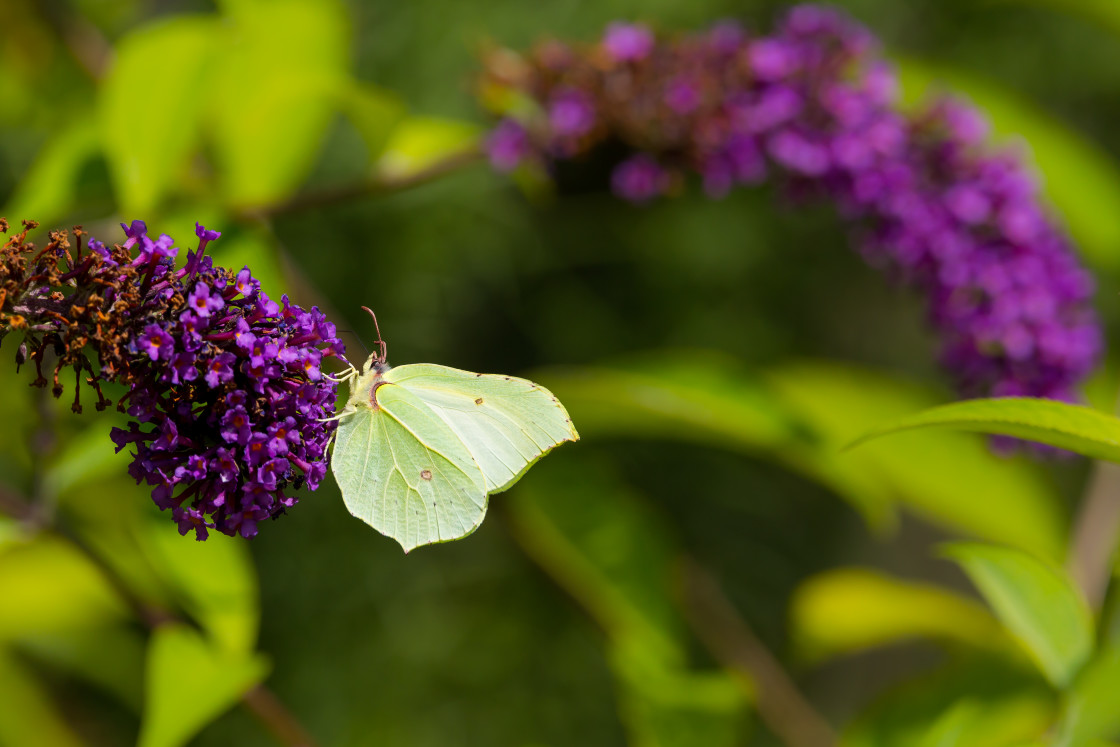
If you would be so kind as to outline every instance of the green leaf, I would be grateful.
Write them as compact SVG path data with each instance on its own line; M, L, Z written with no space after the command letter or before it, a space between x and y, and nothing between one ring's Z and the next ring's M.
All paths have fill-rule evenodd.
M815 661L918 638L927 638L977 647L1000 654L1021 657L1023 652L984 607L953 592L936 586L894 578L870 569L845 568L825 572L809 579L797 589L792 599L790 615L794 638L803 656Z
M984 440L963 434L913 433L901 438L870 445L874 453L844 452L842 447L874 425L937 403L936 395L896 377L853 366L827 362L805 362L781 366L769 372L769 382L783 404L806 422L817 439L816 451L835 460L866 482L876 479L880 491L929 521L985 539L1019 547L1048 558L1064 558L1067 520L1054 491L1036 465L1026 458L1007 459L994 456Z
M264 679L270 667L263 657L220 650L214 647L192 628L179 624L165 624L156 629L150 640L146 668L145 705L138 747L178 747L185 744L207 724L237 703L245 693Z
M611 644L609 658L618 683L620 713L630 735L630 743L642 747L715 747L741 745L747 713L743 684L732 675L724 671L694 672L668 664L636 641L621 641Z
M1120 736L1120 710L1117 706L1120 689L1120 647L1111 644L1097 653L1080 674L1068 695L1059 732L1062 737L1057 744L1080 746L1093 739L1114 738Z
M340 107L349 118L363 139L371 163L376 162L383 154L397 126L403 121L407 114L407 108L400 96L380 88L364 83L353 81L344 86L340 95Z
M142 706L143 665L145 640L138 629L128 623L55 633L34 633L21 637L17 643L18 651L95 686L112 695L139 714Z
M831 487L854 504L874 527L892 523L891 499L881 480L863 470L852 469L837 457L836 449L819 449L810 426L775 397L773 391L755 372L747 371L723 356L705 351L677 351L601 367L556 367L535 374L562 398L586 438L630 437L681 440L774 460Z
M258 582L248 547L243 540L213 533L206 542L185 541L176 532L170 531L165 518L161 517L141 525L139 540L153 567L174 595L178 604L196 620L206 631L215 649L238 654L248 654L255 647L260 618Z
M54 747L80 747L84 743L68 726L61 712L39 680L5 647L0 646L0 745L50 745Z
M872 439L902 431L927 428L944 428L1013 436L1043 443L1092 457L1120 463L1120 419L1086 407L1052 400L1027 398L997 398L969 400L936 407L898 420L870 431L851 444L853 447Z
M980 706L972 700L963 700L952 707L933 723L916 747L958 747L968 731L970 722L974 721L980 710Z
M1020 745L1042 736L1052 725L1055 713L1054 697L1043 683L1031 679L1030 674L1004 660L969 656L892 688L846 726L840 743L845 747L882 747L898 745L926 745L925 741L957 733L952 747L986 747Z
M669 351L599 367L557 367L533 372L534 378L550 387L565 403L586 439L627 437L681 440L733 451L772 461L822 484L853 504L873 528L890 527L896 506L902 504L938 524L1056 558L1063 554L1065 541L1064 518L1052 489L1042 478L1036 466L1027 461L996 458L981 439L957 434L917 433L900 440L872 445L873 451L844 453L840 447L874 424L936 402L932 393L873 371L827 362L789 364L761 372L749 371L723 355L694 351Z
M1112 271L1120 270L1120 254L1115 250L1120 242L1120 167L1108 151L1065 124L998 84L972 72L903 57L898 63L904 98L911 103L927 98L931 88L941 88L967 97L984 112L997 136L1009 136L1026 145L1044 178L1043 189L1082 252L1093 265Z
M266 3L237 3L228 8L228 22L221 53L216 62L205 104L210 113L210 122L226 203L237 207L264 206L289 196L311 169L334 113L337 93L348 82L349 23L342 5L334 0L278 0Z
M102 139L121 210L129 216L149 215L173 189L197 141L202 116L214 103L202 94L212 46L218 36L219 26L213 19L201 17L179 17L161 21L134 32L123 39L117 48L114 63L99 93L98 115Z
M1067 687L1090 655L1093 645L1093 621L1086 602L1068 578L1054 566L1018 550L974 543L956 543L945 548L944 554L961 565L1009 631L1023 643L1042 671L1053 684L1061 688Z
M45 225L49 225L66 215L72 208L78 178L82 169L101 149L100 133L96 120L88 117L77 117L45 144L17 186L9 202L0 212L15 220L34 219Z
M0 641L28 634L58 633L89 628L127 619L130 615L128 609L97 567L70 543L58 538L41 535L25 543L16 542L0 547L0 587L3 591L3 612L0 616Z
M375 170L382 178L403 179L414 176L437 163L458 156L464 156L478 150L483 128L477 124L455 120L413 116L405 119L391 132Z
M249 266L255 278L260 281L262 289L272 298L278 301L284 289L291 286L285 281L279 253L276 246L269 236L262 233L242 231L221 239L211 244L211 254L216 264L236 270Z
M75 490L86 492L89 485L108 477L126 472L129 458L126 453L115 453L108 435L107 421L111 418L99 417L92 427L85 428L75 437L66 443L59 453L51 461L43 478L43 491L49 498L56 499Z

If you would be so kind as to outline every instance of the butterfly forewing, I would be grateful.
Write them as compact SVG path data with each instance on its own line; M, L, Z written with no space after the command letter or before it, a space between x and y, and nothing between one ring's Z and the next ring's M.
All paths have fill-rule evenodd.
M453 431L481 468L488 493L498 492L511 486L528 468L547 452L564 441L576 441L578 437L565 410L548 390L528 380L500 375L478 374L432 364L414 364L391 369L385 378L414 394Z

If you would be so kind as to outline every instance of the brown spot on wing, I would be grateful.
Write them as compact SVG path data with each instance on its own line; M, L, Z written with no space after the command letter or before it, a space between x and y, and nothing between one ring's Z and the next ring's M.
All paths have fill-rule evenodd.
M484 402L483 398L479 397L474 401L476 405L482 405Z
M432 478L432 471L425 469L421 471L420 476L423 480L430 481Z

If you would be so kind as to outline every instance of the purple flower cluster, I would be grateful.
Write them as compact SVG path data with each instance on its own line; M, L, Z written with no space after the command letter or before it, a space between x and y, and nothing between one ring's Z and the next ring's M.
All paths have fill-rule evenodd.
M1101 332L1090 302L1094 284L1043 207L1034 181L1015 155L985 149L986 124L978 113L953 99L940 101L910 117L897 111L894 72L879 56L873 36L839 12L809 4L792 9L771 36L754 36L732 23L722 23L704 33L662 42L641 25L611 24L600 44L581 49L550 40L515 65L507 53L488 70L485 91L504 90L520 94L492 99L520 102L516 116L506 113L487 141L495 169L549 168L557 161L616 151L599 145L620 143L630 151L615 164L610 187L620 197L641 204L676 190L689 174L697 175L710 195L721 196L734 186L755 184L772 175L795 193L826 196L856 228L858 245L867 260L927 293L931 319L943 340L943 359L966 395L1023 395L1070 399L1101 353Z
M110 266L119 266L120 249L139 251L130 264L142 280L140 308L133 310L133 335L127 344L127 412L136 419L126 429L114 428L111 436L119 451L132 444L136 449L129 474L153 487L152 498L161 509L170 509L182 535L192 529L201 541L211 528L229 535L254 536L260 521L278 516L297 502L289 489L316 488L326 472L326 449L335 424L321 420L333 414L336 386L320 372L323 358L344 353L334 327L315 307L306 312L283 296L279 304L267 296L247 267L236 274L214 266L204 249L221 234L198 226L199 250L189 253L184 267L175 269L173 240L165 235L151 240L142 221L124 227L128 239L114 252L92 239L88 246Z

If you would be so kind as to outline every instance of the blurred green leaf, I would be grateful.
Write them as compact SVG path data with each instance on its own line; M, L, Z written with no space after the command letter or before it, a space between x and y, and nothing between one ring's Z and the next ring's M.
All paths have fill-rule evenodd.
M263 657L216 649L192 628L179 624L164 624L153 632L149 646L146 668L145 707L138 747L178 747L185 744L208 723L236 704L245 693L264 679L269 668Z
M407 115L407 108L401 97L394 93L362 82L352 81L343 87L339 104L364 140L370 161L375 163L382 155L390 141L394 131Z
M81 747L84 743L68 726L63 716L47 691L35 676L4 647L0 645L0 744L13 746L22 745L49 745L53 747Z
M33 219L47 226L65 216L73 204L77 180L84 165L101 150L101 138L96 120L88 117L77 117L45 144L30 168L23 176L8 203L0 212L16 220Z
M376 166L377 173L383 178L402 179L413 176L435 164L455 156L465 155L477 150L483 130L481 126L468 122L430 117L411 116L403 120L391 133Z
M995 135L1013 138L1027 147L1044 179L1043 189L1086 258L1094 265L1112 271L1120 269L1120 179L1120 165L1107 151L1081 134L1000 85L972 72L903 57L898 62L904 100L911 105L926 98L931 88L943 88L955 95L964 95L979 107L991 123Z
M956 733L956 741L949 742L955 747L991 747L1022 744L1041 737L1052 724L1055 711L1054 699L1046 686L1031 677L1031 673L1011 665L1005 660L970 657L918 677L888 690L869 708L847 725L840 742L843 747L892 747L896 745L925 745L923 741Z
M282 291L290 285L285 281L277 248L272 240L262 232L238 232L228 238L224 236L212 244L210 253L216 264L236 270L246 267L250 268L255 278L260 281L262 290L279 303Z
M98 568L77 549L65 540L47 535L40 535L26 542L16 542L0 547L0 593L3 597L3 612L0 616L0 641L30 633L49 633L79 630L129 618L129 611Z
M904 504L930 520L982 537L1021 547L1048 557L1061 557L1065 542L1064 519L1052 490L1028 461L995 458L982 440L966 436L939 434L914 434L906 440L873 444L873 450L844 453L841 449L863 430L892 417L897 417L937 401L931 393L872 371L833 363L797 363L754 373L722 357L701 351L673 351L602 367L557 367L533 372L534 379L545 384L563 400L586 441L617 436L682 440L738 451L774 461L823 484L851 502L875 528L890 525L896 503Z
M121 210L127 216L149 215L169 192L185 167L198 138L200 119L214 103L202 92L213 46L218 38L219 26L214 19L202 17L179 17L160 21L130 34L117 46L115 61L99 93L99 118L101 135Z
M265 3L250 2L229 4L223 47L215 65L207 97L198 104L208 111L227 203L239 207L266 205L289 196L310 170L333 115L336 93L347 81L349 23L342 5L334 0L277 0Z
M1094 739L1114 738L1120 735L1120 647L1110 644L1097 653L1081 672L1067 696L1060 730L1061 737L1056 744L1079 747Z
M682 626L669 597L674 549L667 532L604 463L559 452L535 466L534 480L520 484L508 503L522 548L582 604L613 640L637 640L661 658L679 661Z
M956 543L946 547L943 554L960 564L1009 630L1021 640L1051 682L1061 688L1068 686L1092 652L1094 634L1092 616L1085 601L1069 579L1056 568L1019 550L975 543Z
M19 521L0 514L0 553L2 553L6 545L24 540L24 531Z
M115 475L127 474L128 453L116 453L113 443L109 437L108 418L101 417L92 426L85 428L75 437L66 443L50 463L43 478L43 492L54 500L73 490L87 491L90 484Z
M563 400L585 439L618 436L683 440L773 459L828 485L851 501L874 527L891 523L891 500L875 477L849 468L836 458L839 451L818 449L809 426L788 410L758 375L721 356L703 351L678 351L603 367L553 368L534 374Z
M576 455L555 455L537 468L533 481L520 484L509 502L516 537L525 550L589 612L608 634L611 664L617 679L624 720L635 744L652 747L704 747L738 743L737 736L742 730L749 684L725 672L700 673L687 670L682 625L669 595L676 551L665 529L603 462Z
M145 639L135 627L124 624L53 633L34 633L20 637L17 645L19 651L37 660L63 670L69 674L92 684L115 697L123 704L139 713L142 706L143 663Z
M150 487L137 485L123 470L115 474L75 485L73 489L61 492L59 496L59 508L80 538L113 572L135 597L157 610L170 611L174 605L171 593L161 575L156 572L138 541L139 527L143 526L151 514L157 513L150 496ZM167 528L173 527L169 517L164 513ZM95 424L87 431L95 433L100 429Z
M933 723L928 730L922 737L917 747L957 747L964 739L970 723L975 719L980 709L979 705L970 700L964 700L955 705Z
M1120 419L1087 407L1046 399L1018 398L968 400L936 407L881 426L860 437L852 446L886 435L908 430L927 428L943 428L1006 435L1044 443L1091 457L1120 463Z
M809 579L796 590L791 603L790 617L794 636L804 656L815 661L917 638L931 638L983 648L1001 654L1022 655L1022 651L984 607L953 592L936 586L893 578L877 571L857 567L827 571Z
M913 433L903 440L886 441L870 445L874 452L844 451L844 446L866 429L936 403L935 394L892 376L851 365L826 362L801 362L773 368L767 378L783 404L810 425L817 438L817 451L842 463L845 469L860 475L864 482L877 479L888 500L897 501L927 519L974 536L1022 548L1049 558L1063 558L1066 539L1066 520L1055 493L1037 467L1025 458L1009 459L993 456L987 443L976 437L938 433Z
M610 646L610 661L618 683L621 716L630 733L630 743L639 747L716 747L741 744L746 720L743 683L726 672L693 672L669 666L639 642L622 640Z
M173 592L178 602L207 632L216 649L239 655L251 652L255 646L260 617L257 578L247 544L240 538L233 538L213 532L206 542L191 541L179 535L166 520L153 520L142 524L139 539L153 567Z

